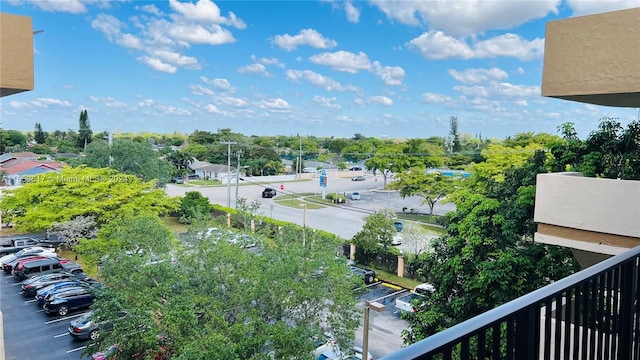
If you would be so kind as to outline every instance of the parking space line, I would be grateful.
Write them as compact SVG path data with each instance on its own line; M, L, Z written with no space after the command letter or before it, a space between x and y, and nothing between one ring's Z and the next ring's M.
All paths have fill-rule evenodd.
M82 315L86 314L86 312L84 313L74 314L74 315L63 317L47 321L45 324L50 324L55 323L61 321L68 320L73 318L82 316Z
M52 336L55 338L63 337L64 336L68 336L69 334L70 333L66 332L65 333L57 335Z
M18 286L23 284L19 282L17 283L11 284L11 286Z
M86 348L88 346L83 346L69 350L66 351L66 353L70 353L82 350Z
M25 304L30 303L32 303L36 301L36 299L32 299L30 300L25 300Z

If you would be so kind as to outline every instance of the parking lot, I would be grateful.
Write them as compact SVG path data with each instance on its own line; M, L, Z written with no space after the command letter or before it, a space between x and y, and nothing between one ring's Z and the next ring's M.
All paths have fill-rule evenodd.
M0 283L0 308L4 317L4 332L5 354L7 360L28 359L32 360L67 359L87 359L91 357L82 357L81 353L87 343L76 341L66 332L71 320L82 315L84 311L70 313L70 315L63 317L49 315L36 305L34 300L26 298L20 293L20 286L11 275L2 274L2 279ZM390 296L378 301L387 306L381 314L370 310L369 351L376 360L403 347L401 333L407 326L406 321L400 319L400 315L394 306L393 300L403 293L398 293L398 289L377 283L368 287L367 291L358 295L360 301L358 305L362 312L364 319L364 301L378 299L382 297ZM362 324L356 332L355 344L362 347L363 329Z
M0 272L2 278L0 282L0 309L3 315L4 331L5 359L10 360L19 360L28 359L32 360L69 359L89 359L90 357L81 357L81 352L86 343L74 341L67 332L70 320L81 315L85 311L73 312L64 317L54 316L46 314L42 308L38 308L33 298L27 299L20 292L20 283L16 281L12 275L6 275Z
M396 351L403 347L402 330L406 329L408 325L407 321L401 319L399 311L395 308L394 303L395 298L406 294L407 290L402 290L390 284L377 283L368 287L366 292L358 296L360 302L358 306L362 311L362 319L364 318L364 305L366 300L372 301L374 300L386 306L383 312L370 311L369 328L369 353L376 359L383 357ZM356 331L356 338L355 345L362 346L363 332L362 320L359 328Z

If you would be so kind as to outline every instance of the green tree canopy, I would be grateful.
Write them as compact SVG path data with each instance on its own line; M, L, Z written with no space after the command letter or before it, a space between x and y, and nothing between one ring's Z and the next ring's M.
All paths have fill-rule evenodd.
M412 343L534 290L573 273L578 267L570 252L564 248L544 245L533 241L535 226L533 219L536 174L546 171L544 167L546 159L544 152L537 152L534 157L527 161L523 166L507 170L502 182L490 180L486 194L467 191L456 199L456 211L448 215L447 235L432 242L433 252L419 255L419 273L426 274L426 280L435 286L436 292L428 301L428 306L422 308L414 315L408 315L411 329L404 333L405 342Z
M393 214L386 210L381 210L368 216L364 220L365 222L361 230L356 233L352 238L352 242L367 254L376 254L380 252L385 252L391 245L392 239L397 231L393 225L394 219Z
M149 143L145 142L138 142L127 139L114 139L111 147L104 141L97 141L89 145L86 150L86 155L83 161L87 166L95 168L110 167L120 172L138 176L144 181L157 180L158 184L165 184L173 173L174 169L170 162L160 158Z
M3 218L11 217L15 228L22 231L43 231L49 228L52 224L66 222L78 216L95 216L97 223L101 225L115 219L119 219L138 214L165 214L178 209L178 198L169 198L163 190L155 188L155 181L144 182L136 176L123 174L109 168L95 169L81 166L76 168L66 167L58 173L49 173L38 175L21 187L7 192L0 203Z
M109 226L95 240L82 242L91 243L103 238L106 243L99 248L110 251L103 258L101 275L107 288L93 306L97 321L111 321L114 331L105 332L87 351L106 348L115 343L120 344L115 359L129 359L134 354L147 358L154 358L159 350L169 352L173 359L296 359L310 358L317 339L325 332L332 332L344 347L352 341L360 317L351 289L357 279L349 277L345 261L335 259L336 243L316 238L303 247L299 240L299 234L285 227L275 239L265 241L256 236L259 251L251 251L232 244L215 232L206 238L202 229L195 229L176 247L165 230L152 230L160 225L146 219L133 218L116 226ZM160 261L151 264L149 252L154 252ZM169 255L161 250L170 248ZM127 253L141 255L128 257ZM174 255L177 261L169 261ZM137 244L148 244L149 248Z
M427 173L424 167L415 167L407 171L397 174L394 181L389 187L400 190L400 194L403 199L409 196L419 196L422 200L422 204L427 204L430 210L430 214L433 214L433 209L436 203L453 190L456 178L445 176L438 172Z

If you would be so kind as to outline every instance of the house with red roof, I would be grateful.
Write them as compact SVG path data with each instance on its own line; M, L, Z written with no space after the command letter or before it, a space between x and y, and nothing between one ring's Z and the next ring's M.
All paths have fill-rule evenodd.
M18 185L31 179L40 174L46 173L54 171L57 172L67 164L53 160L49 155L43 154L37 154L30 152L20 152L18 153L7 153L0 155L0 171L2 178L4 184L12 186Z

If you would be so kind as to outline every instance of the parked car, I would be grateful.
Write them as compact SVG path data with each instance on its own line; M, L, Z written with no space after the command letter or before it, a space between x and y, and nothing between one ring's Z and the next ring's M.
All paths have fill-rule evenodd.
M43 308L48 314L57 314L61 316L67 315L70 311L74 310L87 308L91 306L96 297L90 289L84 288L74 288L74 289L51 295L46 298Z
M366 180L365 176L359 175L360 176L355 176L351 177L351 180L354 181L364 181Z
M85 273L75 274L67 272L55 272L53 273L45 274L25 281L22 283L21 288L22 293L27 297L32 297L36 296L37 291L52 284L56 283L70 280L74 280L78 281L86 277Z
M374 360L373 356L368 352L366 359L363 359L363 350L361 347L353 346L351 350L351 354L344 352L337 347L334 343L329 342L325 344L318 347L314 352L314 358L317 360Z
M43 274L66 271L76 274L83 272L79 265L73 263L66 259L58 258L36 257L34 258L27 258L18 262L13 269L13 274L17 281L23 281L31 277Z
M171 183L179 184L183 184L184 182L184 178L180 176L176 177L174 177L171 179Z
M358 192L352 192L350 195L350 199L353 200L360 200L361 198L360 193Z
M0 258L0 265L5 273L11 273L14 264L17 260L28 257L39 256L43 256L52 257L57 256L55 252L55 248L36 246L38 247L33 247L25 248L13 254L6 255Z
M69 279L67 280L63 280L59 282L51 284L47 286L36 291L35 299L38 306L41 307L44 305L46 297L49 295L67 290L73 287L88 287L88 284L78 280Z
M401 232L403 229L403 223L400 221L394 221L393 225L395 229L399 232Z
M377 278L374 270L361 268L354 265L349 265L349 270L350 270L352 274L356 275L362 278L365 284L368 285L373 283L377 281Z
M97 322L92 319L93 311L89 311L82 316L71 321L67 331L76 340L96 340L100 335L100 331L111 331L113 328L113 324L109 322Z
M277 195L277 191L273 188L268 187L264 189L262 193L262 198L271 198Z
M398 233L397 233L393 235L391 243L392 246L397 246L402 244L403 237L402 239L402 234Z
M187 179L190 180L197 180L201 178L196 174L194 173L189 173L188 175L187 173Z

